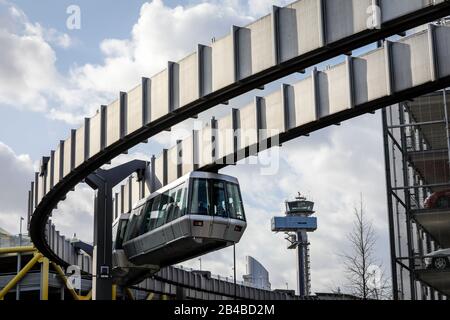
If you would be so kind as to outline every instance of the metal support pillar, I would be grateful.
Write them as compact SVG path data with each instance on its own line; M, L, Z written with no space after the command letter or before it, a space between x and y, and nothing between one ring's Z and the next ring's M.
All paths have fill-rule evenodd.
M41 274L40 295L40 300L48 300L49 286L49 262L48 258L43 257L41 263Z
M302 297L308 296L309 294L308 290L309 286L308 273L306 261L307 249L307 242L308 244L307 234L305 231L297 232L297 248L298 270L298 282L297 286L298 290L298 294Z
M393 206L392 197L392 186L390 164L390 155L389 151L387 114L386 109L382 109L382 117L383 133L384 147L385 165L387 192L388 212L389 230L390 244L392 284L392 291L394 301L399 299L398 289L397 274L397 269L395 241L395 234L394 227L395 229L394 218Z
M411 194L409 189L405 189L404 193L406 208L406 220L407 232L408 254L408 265L409 279L411 291L411 300L416 300L416 284L414 271L415 265L414 258L414 248L412 230L411 203ZM405 128L401 128L400 131L401 140L402 158L403 184L406 186L410 186L410 178L408 172L408 160L406 155L408 150L407 141L407 137ZM406 120L405 115L405 105L400 103L399 118L401 123L405 123Z
M139 160L133 160L133 161L123 164L108 170L98 169L86 178L86 183L93 188L96 192L94 214L94 239L93 262L93 269L92 300L112 300L113 297L111 269L112 271L112 235L113 201L112 189L119 183L134 172L146 169L147 162Z
M233 267L234 291L234 299L237 300L237 294L236 277L236 245L237 244L233 243Z
M447 91L444 87L443 91L443 95L444 109L445 120L447 139L447 145L448 151L449 161L448 165L450 166L450 127L448 113L447 95Z

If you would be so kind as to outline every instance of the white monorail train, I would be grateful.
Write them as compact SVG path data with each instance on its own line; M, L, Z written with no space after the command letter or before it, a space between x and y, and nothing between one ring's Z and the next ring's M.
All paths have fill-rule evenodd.
M131 213L122 215L114 222L113 229L114 240L113 249L113 274L116 282L120 284L134 284L163 267L178 263L231 245L239 242L246 228L246 223L242 199L237 178L225 175L203 172L191 172L157 191L137 203Z

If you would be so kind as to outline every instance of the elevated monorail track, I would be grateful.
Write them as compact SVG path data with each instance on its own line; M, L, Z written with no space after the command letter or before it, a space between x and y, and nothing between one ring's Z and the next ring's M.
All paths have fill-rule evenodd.
M177 63L170 63L167 69L150 79L143 79L142 85L127 93L120 93L120 99L107 106L102 106L97 115L85 121L85 126L71 132L70 138L63 142L49 156L44 158L41 172L37 173L29 195L29 234L36 248L49 259L63 266L68 265L49 244L45 236L45 226L52 211L65 196L91 173L132 147L185 120L237 96L293 73L301 71L326 60L450 14L450 1L407 1L394 5L391 1L348 0L343 8L334 8L334 1L324 0L302 0L283 8L275 7L273 13L244 28L234 27L230 35L213 43L211 47L199 46L198 52ZM450 35L446 27L431 27L417 42L402 42L400 47L390 44L374 53L374 60L359 58L355 65L353 58L347 59L346 67L339 71L335 83L340 79L347 79L344 96L323 91L323 75L330 76L327 72L314 71L311 77L311 104L306 107L294 104L283 94L295 89L285 86L280 97L282 110L309 108L314 117L303 123L291 123L286 114L280 127L280 143L325 127L398 102L449 86L450 82L450 62L448 58ZM378 4L381 9L381 24L379 29L368 30L366 23L368 6ZM198 164L199 169L215 171L224 166L211 157L210 161ZM157 162L154 173L162 185L167 184L169 176L157 173L160 167ZM360 73L359 66L374 63L372 75ZM428 53L425 69L413 55ZM231 146L233 152L259 144L259 139L248 145ZM385 86L386 91L374 93L379 85ZM182 171L196 169L197 165L183 167ZM255 116L262 115L256 102ZM344 104L329 104L335 98ZM361 95L362 86L371 88ZM386 71L385 75L376 73L376 69ZM305 23L311 23L308 29L302 29ZM267 129L257 123L255 129ZM304 12L313 14L306 18ZM164 165L167 173L167 158ZM411 77L405 77L405 70ZM328 105L323 104L328 98Z

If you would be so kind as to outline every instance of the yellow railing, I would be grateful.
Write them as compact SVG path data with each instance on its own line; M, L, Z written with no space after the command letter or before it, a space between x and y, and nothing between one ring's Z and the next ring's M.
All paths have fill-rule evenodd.
M0 290L0 300L4 300L4 298L9 291L16 286L33 267L38 263L40 263L42 267L41 272L41 293L40 300L48 300L49 292L49 274L50 264L57 273L74 300L92 300L92 290L89 291L87 295L83 296L78 294L70 284L68 278L61 267L47 258L37 251L35 247L31 246L18 247L0 248L0 254L14 254L29 252L33 253L33 258L9 281L5 287ZM112 300L117 300L117 285L112 285ZM125 294L130 298L128 299L134 300L134 296L132 292L129 288L125 288ZM146 300L153 300L154 294L150 293ZM162 299L167 300L167 296L164 295Z

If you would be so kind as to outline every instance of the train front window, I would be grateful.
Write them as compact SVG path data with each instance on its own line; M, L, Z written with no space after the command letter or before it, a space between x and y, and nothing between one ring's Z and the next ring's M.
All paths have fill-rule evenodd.
M224 183L220 181L214 181L213 179L212 184L212 210L213 210L212 214L216 216L220 216L225 217L227 216L226 206L225 187Z
M208 197L208 187L206 179L194 179L192 185L192 190L191 207L190 214L208 215L209 204Z
M227 183L228 208L230 213L230 218L236 219L245 220L245 216L244 211L242 200L240 195L239 186L236 184L231 183Z

